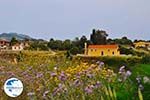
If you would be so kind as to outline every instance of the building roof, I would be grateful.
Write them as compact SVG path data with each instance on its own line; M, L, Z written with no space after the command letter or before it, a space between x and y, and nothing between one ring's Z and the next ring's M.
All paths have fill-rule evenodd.
M133 44L150 44L150 42L138 41L140 42L136 42Z
M118 45L89 45L88 48L118 48Z
M11 46L22 46L22 44L21 43L17 43L13 45Z
M0 39L0 41L9 42L8 40L4 39Z

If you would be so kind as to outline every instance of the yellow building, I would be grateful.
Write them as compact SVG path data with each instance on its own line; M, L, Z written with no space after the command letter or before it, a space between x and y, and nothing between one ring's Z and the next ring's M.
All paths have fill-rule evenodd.
M150 47L150 42L143 42L142 41L134 43L135 48L140 47Z
M88 48L86 43L85 45L85 55L90 56L119 56L120 55L119 46L117 45L89 45Z

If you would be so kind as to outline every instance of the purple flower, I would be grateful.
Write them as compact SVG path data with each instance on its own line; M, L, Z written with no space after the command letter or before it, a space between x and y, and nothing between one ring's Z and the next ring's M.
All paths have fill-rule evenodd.
M103 68L105 64L103 63L105 62L99 62L101 61L97 62L98 65L99 63L98 67L100 68Z
M78 78L79 79L81 77L82 73L80 72L75 75L77 79Z
M30 71L32 68L33 67L30 67L26 70Z
M100 61L97 61L96 64L100 64Z
M98 81L94 84L94 88L99 88L102 84Z
M131 76L132 72L128 70L126 73L127 78L128 77Z
M43 75L43 73L37 73L36 76L37 78L41 78Z
M13 72L8 72L8 75L11 76L15 76L15 73Z
M84 87L86 88L84 89L87 94L91 94L93 92L93 88L90 86L86 86L88 87Z
M50 91L49 92L48 90L43 93L43 98L46 98L46 96Z
M79 86L82 84L80 80L78 79L76 80L75 80L73 84L78 87Z
M121 66L123 67L120 67L119 72L120 74L124 72L125 72L125 66Z
M30 92L26 94L28 95L26 96L31 96L35 95L35 92Z
M95 75L88 73L85 75L89 78L91 78Z
M104 62L100 62L100 65L103 66L104 64Z
M63 81L67 80L67 75L63 72L61 72L61 73L58 78L59 78L59 80Z
M61 92L67 91L66 90L66 89L64 85L60 83L58 86L59 87L54 88L52 95L53 93L53 97L54 96Z
M59 91L58 87L57 89L56 87L53 91L52 95L54 96L57 95L57 94Z
M53 72L50 73L51 77L53 77L57 76L57 73Z

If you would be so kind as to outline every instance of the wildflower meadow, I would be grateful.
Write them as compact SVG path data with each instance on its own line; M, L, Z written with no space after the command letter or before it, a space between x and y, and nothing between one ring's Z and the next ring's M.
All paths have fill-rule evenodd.
M127 66L124 64L116 66L116 68L112 67L106 63L102 59L93 61L91 60L87 61L83 61L83 60L79 58L73 59L68 59L62 54L64 53L59 53L54 55L48 52L43 53L41 52L34 53L30 52L27 52L19 54L12 59L0 59L0 96L0 100L11 100L4 92L3 87L4 83L8 78L15 77L19 79L23 82L24 87L23 92L16 100L149 100L150 96L150 90L149 92L150 84L150 70L149 65L145 64L140 64L129 66ZM13 59L16 57L16 61Z

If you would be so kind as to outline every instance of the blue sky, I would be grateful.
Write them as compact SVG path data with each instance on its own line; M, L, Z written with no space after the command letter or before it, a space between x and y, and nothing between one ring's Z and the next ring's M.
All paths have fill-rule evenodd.
M41 38L49 40L50 38L65 39L69 38L72 39L79 36L85 35L89 38L91 32L93 28L106 30L109 35L109 37L114 38L125 36L129 37L131 39L143 39L150 40L150 0L0 0L0 33L7 32L16 32L22 34L26 34L36 38Z

